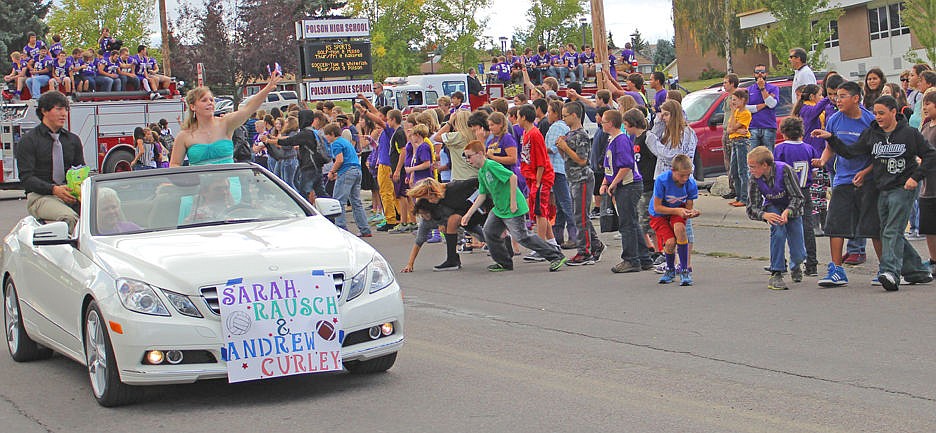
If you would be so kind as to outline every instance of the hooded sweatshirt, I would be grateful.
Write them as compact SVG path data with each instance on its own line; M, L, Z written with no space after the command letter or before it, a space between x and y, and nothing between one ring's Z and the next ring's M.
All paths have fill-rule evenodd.
M318 150L318 145L317 134L311 127L314 116L314 111L310 110L300 110L298 114L299 130L295 135L279 140L280 146L298 146L299 154L298 154L300 170L311 169L315 169L324 165L325 161Z
M912 177L917 182L936 169L936 149L926 141L919 131L909 126L903 115L897 113L897 127L888 134L875 122L861 134L856 142L850 146L846 146L837 136L833 135L827 141L834 152L845 158L852 158L870 155L873 160L873 178L877 189L882 191L903 187L907 179ZM916 157L921 158L922 164L917 164Z

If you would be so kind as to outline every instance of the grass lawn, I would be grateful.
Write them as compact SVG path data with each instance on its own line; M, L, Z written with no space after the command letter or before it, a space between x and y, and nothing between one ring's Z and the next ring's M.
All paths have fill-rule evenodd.
M706 88L714 84L721 83L724 78L713 78L713 79L693 81L684 82L680 82L680 86L681 85L690 91L694 91Z

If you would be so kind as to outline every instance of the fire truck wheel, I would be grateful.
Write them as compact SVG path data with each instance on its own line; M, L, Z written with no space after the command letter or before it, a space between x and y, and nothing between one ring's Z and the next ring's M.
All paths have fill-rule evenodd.
M132 168L130 164L133 159L134 154L127 150L116 150L106 159L103 168L104 168L103 172L108 173L128 171Z

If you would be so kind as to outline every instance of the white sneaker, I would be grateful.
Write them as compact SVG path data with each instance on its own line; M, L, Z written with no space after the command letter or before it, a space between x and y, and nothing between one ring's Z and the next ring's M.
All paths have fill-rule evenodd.
M547 260L540 255L536 252L534 251L529 254L523 258L524 261L533 262L543 262Z
M621 240L622 239L622 235L618 232L613 237L613 239L617 240Z

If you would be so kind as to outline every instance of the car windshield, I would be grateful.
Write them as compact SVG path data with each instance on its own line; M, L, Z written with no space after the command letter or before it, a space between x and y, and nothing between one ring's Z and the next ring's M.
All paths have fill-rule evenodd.
M148 176L99 180L92 183L91 199L92 217L91 230L94 235L111 235L180 229L184 228L303 217L310 214L299 202L263 171L255 168L244 168L196 172L172 170L153 170L153 174Z
M686 113L688 122L695 122L702 119L711 106L719 97L722 93L710 92L706 91L704 92L696 92L690 93L683 98L682 105Z

